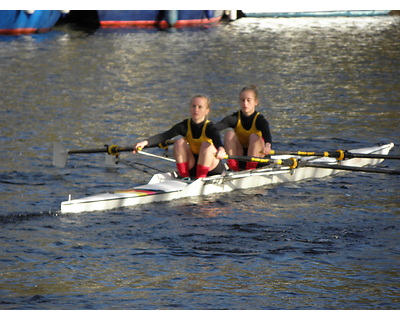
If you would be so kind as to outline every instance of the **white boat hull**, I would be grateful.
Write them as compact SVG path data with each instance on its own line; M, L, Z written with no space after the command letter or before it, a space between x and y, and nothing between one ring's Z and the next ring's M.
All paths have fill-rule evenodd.
M313 178L322 178L342 171L337 169L331 169L307 167L300 167L292 170L288 167L272 168L268 167L249 171L235 172L228 172L221 175L209 177L192 181L188 181L177 178L175 173L164 173L154 175L148 184L135 187L131 189L113 192L104 193L83 198L66 201L61 203L61 213L76 213L88 211L108 210L118 208L156 202L161 202L190 197L229 192L235 190L252 188L269 185L298 181ZM383 161L383 159L354 158L346 160L340 161L340 165L360 167L368 165L375 165ZM394 145L392 143L387 145L351 150L349 152L368 154L388 154L390 150ZM317 163L330 164L338 164L337 160L333 158L300 157L303 159ZM278 158L284 158L282 155Z

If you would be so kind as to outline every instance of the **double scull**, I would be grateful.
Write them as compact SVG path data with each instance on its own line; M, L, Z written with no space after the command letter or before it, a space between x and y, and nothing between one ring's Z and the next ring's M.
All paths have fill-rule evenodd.
M124 190L114 191L76 199L70 199L61 203L61 213L75 213L91 211L107 210L156 202L163 202L183 198L230 192L239 189L245 189L290 182L294 182L306 179L322 178L345 170L356 171L368 171L368 168L360 169L366 166L375 166L385 159L369 155L387 155L395 144L391 143L386 145L350 150L346 154L356 154L356 156L339 160L334 157L329 156L275 155L271 156L272 164L258 169L235 172L226 171L222 174L194 180L183 179L179 177L176 172L160 173L154 175L148 183ZM392 173L399 174L398 170ZM278 162L278 158L283 160Z

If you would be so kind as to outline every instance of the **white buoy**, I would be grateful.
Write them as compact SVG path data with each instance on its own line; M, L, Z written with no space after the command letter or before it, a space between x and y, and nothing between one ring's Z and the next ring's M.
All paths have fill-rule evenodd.
M237 20L237 10L230 10L228 16L230 21Z

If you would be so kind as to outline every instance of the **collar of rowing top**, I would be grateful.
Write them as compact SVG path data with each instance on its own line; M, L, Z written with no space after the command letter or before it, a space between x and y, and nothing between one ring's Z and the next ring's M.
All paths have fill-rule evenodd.
M200 153L200 149L203 142L208 142L212 144L213 143L212 139L208 138L206 134L206 128L208 124L211 121L207 120L206 120L203 125L201 135L198 139L193 138L192 130L191 125L192 122L191 119L188 119L187 127L188 126L187 132L185 136L186 141L188 142L192 153L197 155Z
M238 120L235 128L234 129L240 143L241 143L242 147L247 148L249 147L249 143L250 135L252 134L256 134L261 137L262 137L262 132L256 128L256 121L258 117L261 114L258 112L256 112L250 129L248 130L245 129L242 124L241 117L241 111L239 111L238 114Z

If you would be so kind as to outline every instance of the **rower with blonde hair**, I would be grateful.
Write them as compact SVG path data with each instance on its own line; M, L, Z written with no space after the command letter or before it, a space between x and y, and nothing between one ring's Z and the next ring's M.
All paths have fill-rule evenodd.
M220 160L226 156L225 150L222 143L219 132L214 124L207 119L211 107L210 99L204 95L196 95L191 99L190 108L190 113L191 117L176 124L168 130L162 133L157 134L147 139L135 144L133 153L146 147L153 147L170 139L177 136L183 136L174 142L174 155L179 176L184 177L192 177L201 178L212 175L221 174L223 170L223 166Z
M224 144L226 151L229 155L261 157L269 156L271 151L272 139L268 122L265 117L255 110L259 103L258 92L256 86L247 86L242 89L239 95L239 100L241 109L224 118L216 124L217 129L221 131L227 128L234 128L230 131L227 131L225 135ZM228 164L231 170L236 171L243 169L247 170L257 168L258 162L246 162L242 164L237 160L229 159Z

